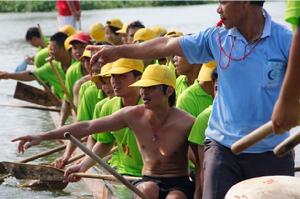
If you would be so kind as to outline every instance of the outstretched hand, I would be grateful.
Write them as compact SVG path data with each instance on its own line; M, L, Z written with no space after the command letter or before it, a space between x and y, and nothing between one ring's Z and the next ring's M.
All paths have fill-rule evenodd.
M93 55L90 61L91 66L97 62L101 64L101 65L105 65L106 63L110 63L120 58L117 52L117 48L116 46L102 45L101 46L97 45L89 45L85 48L88 50L92 51L92 55Z
M28 136L23 136L13 139L12 142L20 141L18 145L18 153L24 153L24 151L32 146L40 144L40 143L42 140L40 136L38 135L26 135Z

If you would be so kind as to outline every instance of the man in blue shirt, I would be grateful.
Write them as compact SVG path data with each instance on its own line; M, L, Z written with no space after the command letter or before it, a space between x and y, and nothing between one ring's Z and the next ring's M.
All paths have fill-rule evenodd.
M250 132L271 119L273 108L278 96L286 70L292 34L288 29L272 21L270 16L263 8L263 1L220 1L217 9L224 26L210 28L202 32L177 38L160 38L144 43L133 45L126 45L115 47L90 47L91 50L99 50L90 61L110 62L120 57L133 57L141 59L165 57L173 55L185 56L191 64L200 63L216 60L218 66L217 70L219 75L218 93L213 104L213 108L206 135L205 157L203 166L204 174L204 187L203 198L223 198L230 187L240 181L254 177L268 175L294 175L294 156L290 153L282 158L277 158L272 152L273 148L288 136L288 132L281 135L272 135L250 148L240 155L234 155L230 149L232 144Z

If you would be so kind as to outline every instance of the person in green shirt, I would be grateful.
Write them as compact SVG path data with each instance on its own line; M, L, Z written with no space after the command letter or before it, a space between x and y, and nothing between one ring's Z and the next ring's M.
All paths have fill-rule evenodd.
M212 112L212 105L210 105L199 114L196 118L195 123L194 123L188 139L190 143L192 151L193 151L196 162L196 170L195 174L196 184L196 192L195 196L198 196L198 198L202 195L203 185L203 174L202 170L204 155L204 150L205 132L206 128L207 128L211 112ZM218 79L217 71L215 68L210 75L210 79L212 80L213 90L213 98L217 93L217 77Z
M52 87L54 92L59 98L63 97L62 89L49 63L46 63L41 67L32 71L25 71L18 73L11 73L0 71L0 79L12 79L20 81L32 81L38 78L46 84L48 84ZM63 80L65 77L65 73L70 65L72 60L70 53L66 51L64 46L64 42L68 35L58 32L53 35L50 38L49 51L51 56L55 59L54 64L57 68Z
M115 131L113 135L118 134L117 130L126 127L131 128L136 138L143 159L142 180L135 183L135 186L148 198L192 198L194 193L194 187L188 176L188 162L187 153L189 145L187 138L194 122L194 117L174 107L175 103L175 86L176 78L174 73L164 65L153 64L147 67L140 80L135 83L130 85L131 88L140 88L140 93L144 103L139 105L125 107L104 118L87 122L78 123L63 127L46 133L23 136L12 140L13 141L20 141L18 147L19 152L24 152L28 147L39 144L42 140L61 139L66 131L77 137L92 134L97 131L104 132ZM127 93L122 89L123 85L128 86L129 81L123 73L121 76L117 77L112 76L112 84L114 88L115 94L123 94ZM79 179L71 173L79 171L70 167L65 172L66 179L71 182ZM121 82L118 84L114 84L116 80ZM129 154L133 151L124 150ZM127 73L130 77L135 75Z
M71 111L70 101L74 102L73 101L73 88L76 81L89 74L89 64L85 65L79 61L76 61L71 65L67 71L66 76L65 85L69 95L71 99L68 99L66 94L63 101L62 106L59 125L62 126L65 122ZM76 33L78 34L73 35L70 41L70 43L72 46L72 55L74 56L75 60L80 60L81 56L82 56L86 46L90 44L91 38L88 34L83 32Z
M107 73L111 68L112 64L110 63L105 65L101 69L101 73L100 73L92 77L93 82L92 86L88 87L84 93L82 102L78 108L77 121L85 121L92 120L94 115L94 110L101 109L101 107L95 108L98 102L107 101L107 98L113 98L114 94L112 87L110 83L110 75L107 75ZM76 148L71 142L68 142L67 147L63 155L55 160L53 165L57 168L63 168L70 158ZM88 148L92 149L95 143L91 136L89 136L87 143Z
M127 59L122 59L122 58L113 63L112 68L108 73L112 76L111 81L116 97L112 98L102 105L100 113L99 110L95 110L95 117L100 118L110 115L123 107L130 106L142 103L138 89L127 87L131 84L138 80L144 68L143 62L141 60ZM101 156L105 156L115 143L118 147L117 154L118 158L114 157L112 162L113 166L117 166L117 171L122 174L136 176L141 176L142 160L136 142L135 138L130 128L123 128L117 131L94 134L93 139L97 141L92 150L96 152ZM89 159L81 165L73 169L78 169L82 172L92 166L93 161Z
M193 84L195 80L196 80L200 70L202 64L189 64L186 58L178 56L174 56L173 60L174 62L176 74L179 75L176 80L176 97L177 97L186 89Z
M300 84L299 80L300 72L300 58L299 54L300 50L300 1L296 1L288 0L287 3L286 13L285 20L291 24L293 28L294 32L293 38L290 51L288 64L286 74L281 90L279 97L276 103L273 111L272 118L273 130L277 133L282 133L298 125L299 125L300 105L299 107L300 90L300 86L295 86Z
M124 59L120 59L113 63L112 68L107 74L111 74L111 83L114 89L114 94L118 97L114 97L103 104L102 101L97 104L93 114L95 118L101 118L110 115L123 107L135 105L142 102L141 101L138 89L127 87L139 79L144 67L142 60ZM134 135L132 133L131 129L127 128L123 128L115 132L110 132L95 134L93 136L93 141L97 141L92 150L102 157L106 155L111 149L115 142L118 146L117 157L114 153L111 163L113 167L117 166L117 171L123 174L141 176L142 160L138 149L136 143ZM94 161L87 157L82 163L71 168L71 169L80 171L81 172L85 172L89 168L94 165Z
M46 58L50 57L49 56L49 50L47 46L46 48L44 48L37 52L37 53L34 57L34 64L36 68L40 68L42 66L46 63Z
M27 65L29 64L31 65L36 64L35 59L36 61L36 58L41 61L44 59L36 57L44 56L44 54L43 53L39 53L42 49L47 49L48 39L43 38L38 27L30 27L26 32L25 38L28 43L32 46L38 49L38 52L35 56L26 56L25 60L24 60L16 67L15 72L21 72L26 70L27 69ZM36 66L37 68L43 65L46 61L45 60L42 62L38 62Z
M180 94L177 100L177 102L176 107L189 113L195 117L196 117L206 108L213 103L213 86L211 78L211 74L214 69L216 65L214 61L213 63L204 64L202 65L199 73L198 78L194 83L194 84L189 87Z

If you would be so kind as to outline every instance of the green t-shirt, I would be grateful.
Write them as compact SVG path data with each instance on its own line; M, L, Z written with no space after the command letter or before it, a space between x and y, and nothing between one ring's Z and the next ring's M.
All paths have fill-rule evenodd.
M293 30L300 25L300 1L292 0L287 0L286 10L285 15L285 20L290 23L292 24Z
M179 75L181 76L177 77L176 82L176 87L175 89L177 99L181 93L186 89L189 87L187 80L187 77L184 75Z
M213 101L213 97L204 91L202 87L200 85L198 81L194 81L196 82L188 88L178 97L176 107L189 113L195 117L196 117L205 109L210 105L211 105Z
M78 97L78 107L80 106L81 100L84 94L84 93L88 87L93 86L91 85L96 85L90 80L89 80L85 82L80 86Z
M87 88L83 95L81 102L78 107L77 116L77 120L79 121L83 121L90 120L93 118L93 114L95 106L97 103L106 97L103 91L102 90L97 88L95 84Z
M193 143L201 145L204 145L205 135L205 131L208 125L208 123L212 110L212 105L211 105L199 114L194 123L190 133L189 136L188 140Z
M81 62L76 61L69 67L66 73L66 83L65 81L66 88L69 93L71 98L73 99L73 90L74 84L75 84L77 80L81 79L83 75L82 70ZM69 101L65 95L65 100Z
M105 103L111 99L112 98L107 97L103 99L96 104L94 110L93 119L97 119L101 117L101 111L102 107ZM118 151L115 151L112 155L111 159L107 162L109 163L111 167L116 168L117 168L118 164L119 164L119 160ZM97 134L94 134L92 135L93 139L97 141Z
M45 83L50 85L53 92L53 93L61 99L63 98L64 94L64 93L56 76L51 67L50 63L47 63L33 71L33 73L34 75ZM61 63L57 61L53 61L54 66L57 68L60 75L63 80L65 80L65 74L62 68Z
M142 159L136 141L134 134L130 128L125 128L112 132L99 133L96 137L96 140L103 143L111 143L115 142L117 145L119 154L119 162L117 167L117 171L121 174L124 174L136 176L140 176L143 164ZM114 97L103 105L100 116L102 117L111 115L113 113L119 110L123 107L121 97ZM143 104L141 98L137 104Z
M49 50L47 46L46 48L44 48L37 52L35 56L34 57L34 64L36 68L40 68L42 66L46 63L46 59L49 55Z

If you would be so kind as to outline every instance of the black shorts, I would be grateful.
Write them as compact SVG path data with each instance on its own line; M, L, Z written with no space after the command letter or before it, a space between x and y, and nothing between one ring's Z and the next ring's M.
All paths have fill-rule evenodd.
M137 186L139 184L149 181L155 182L158 185L159 189L159 199L165 199L169 192L172 191L176 190L180 191L184 193L188 199L193 199L193 197L195 189L195 184L191 181L190 180L188 176L176 177L156 177L146 176L142 176L142 179L133 182L133 185Z

